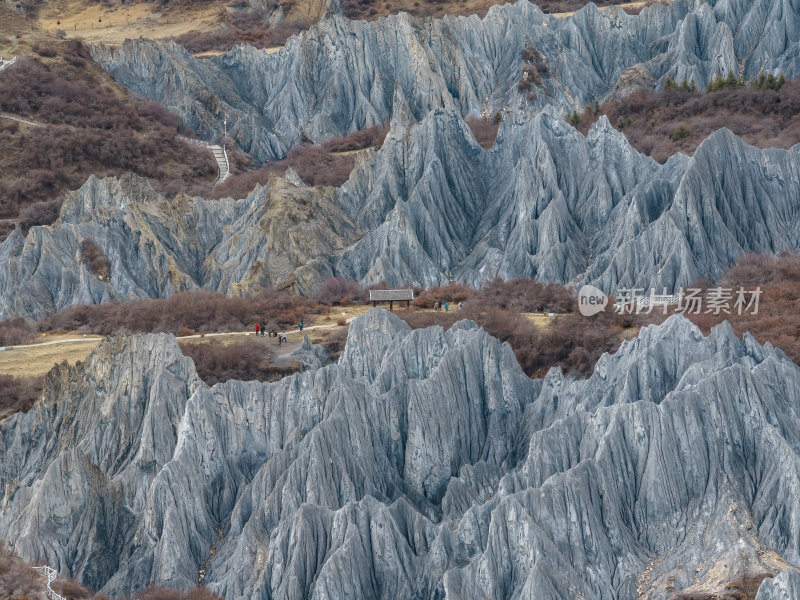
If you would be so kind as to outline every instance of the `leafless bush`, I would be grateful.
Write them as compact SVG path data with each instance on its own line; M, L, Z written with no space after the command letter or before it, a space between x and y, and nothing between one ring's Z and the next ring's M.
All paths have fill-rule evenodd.
M52 223L58 218L63 200L63 198L59 197L55 199L30 203L21 209L19 213L20 222L23 232L27 232L32 226L46 225Z
M331 360L336 361L344 349L349 329L349 325L344 324L343 327L334 331L327 336L322 343L322 346L328 350Z
M161 182L181 182L179 190L196 181L212 180L217 166L208 152L177 140L178 120L159 105L130 97L94 63L87 48L77 40L52 41L43 52L56 55L45 62L35 57L21 57L19 68L0 71L0 109L45 124L42 128L0 125L0 218L21 218L23 229L34 225L51 223L56 217L62 191L79 187L92 172L99 177L131 171Z
M476 294L476 292L473 288L460 284L452 284L445 286L437 286L426 289L417 294L413 302L413 306L417 308L424 308L429 309L438 306L438 302L448 302L452 304L464 301Z
M0 416L5 413L26 412L32 407L42 392L44 381L44 377L16 377L0 374ZM0 575L0 588L2 588L2 578ZM2 571L2 565L0 565L0 574ZM4 597L1 591L0 597Z
M30 342L34 334L34 329L23 317L18 317L3 321L0 321L0 347L24 344Z
M6 598L12 600L23 600L29 598L44 598L45 587L39 574L23 561L5 548L4 544L0 541L0 598ZM3 387L0 381L0 394L3 394ZM0 412L2 412L2 401L0 401Z
M88 239L83 239L80 244L80 254L81 262L87 266L93 275L102 281L108 281L110 278L110 263L108 259L101 249L93 241Z
M322 144L325 149L329 152L340 152L353 151L372 147L378 150L382 145L384 140L389 130L388 124L382 124L360 130L353 133L343 138L334 138Z
M498 278L484 284L480 290L477 298L482 304L524 312L544 312L565 313L572 312L576 305L576 297L566 288L558 284L537 282L531 279L523 278L507 281Z
M354 302L364 302L366 293L365 288L358 283L345 277L335 277L322 283L315 296L316 300L321 303L326 305L337 304L350 304Z
M778 147L789 148L800 141L800 81L788 81L777 90L744 85L726 87L714 92L690 91L690 82L678 84L659 93L643 90L621 100L608 101L596 111L589 107L581 114L577 128L585 134L600 115L605 114L611 123L621 128L632 145L643 152L662 162L677 152L692 154L699 144L718 128L727 127L750 144L760 147Z
M180 343L183 354L192 358L199 375L209 386L230 380L242 380L273 381L300 370L300 363L294 362L284 365L276 365L271 359L272 349L267 345L275 345L274 339L267 337L227 344L217 342L195 343Z
M139 300L127 303L114 303L73 306L45 318L38 323L41 331L64 330L90 332L106 335L118 333L167 332L175 334L184 329L197 332L232 331L250 330L257 324L273 321L283 328L305 319L310 315L323 313L325 308L312 300L272 290L264 290L254 295L246 297L231 297L208 291L183 292L164 299Z
M301 32L309 27L310 21L285 21L272 26L267 26L264 22L262 13L256 10L244 8L235 8L229 13L225 13L226 22L219 29L210 32L190 31L176 37L175 41L185 47L189 52L194 53L209 51L224 51L244 43L260 48L283 46L288 38Z
M496 139L499 128L499 123L492 123L484 119L470 119L466 121L477 142L485 149L490 149L493 145Z
M221 597L214 593L206 587L197 587L184 591L171 590L159 586L151 585L144 590L136 593L134 597L138 600L222 600Z

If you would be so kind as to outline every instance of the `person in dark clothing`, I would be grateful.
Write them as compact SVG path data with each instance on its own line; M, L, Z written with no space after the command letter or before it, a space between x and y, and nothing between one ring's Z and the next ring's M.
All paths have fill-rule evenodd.
M282 341L283 339L281 335L279 335L278 338L278 346L280 347L282 345Z
M264 337L265 335L265 327L262 323L261 328L261 336Z
M442 307L442 302L441 298L438 302L438 310L441 311Z

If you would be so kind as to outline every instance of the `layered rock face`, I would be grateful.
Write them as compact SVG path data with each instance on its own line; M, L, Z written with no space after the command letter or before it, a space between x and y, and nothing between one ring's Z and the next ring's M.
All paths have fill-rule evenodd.
M548 109L532 118L518 117L503 124L492 150L484 152L455 112L435 111L415 128L394 127L380 151L356 166L350 179L336 194L337 202L366 235L334 259L334 271L365 282L444 284L452 279L476 285L494 277L526 277L563 283L593 283L611 293L624 286L671 291L701 276L716 278L743 252L800 251L800 145L788 150L751 148L726 129L714 133L689 157L678 154L662 165L639 153L602 117L585 138Z
M228 113L228 131L243 149L261 161L281 158L304 136L317 140L344 135L391 119L400 101L417 121L434 108L456 109L462 116L493 115L497 110L533 112L547 105L581 109L585 104L623 91L634 79L659 90L666 78L694 80L701 89L714 77L732 72L751 80L761 72L783 73L791 79L800 75L797 42L800 37L800 7L791 0L677 0L666 6L656 3L635 17L617 9L601 12L591 4L565 20L546 15L526 0L520 0L513 5L493 6L483 20L476 16L421 20L402 14L370 22L351 21L338 17L326 18L302 35L291 38L283 49L272 54L245 45L210 60L195 59L177 44L145 40L127 41L119 48L96 46L93 57L121 83L142 96L159 101L207 140L223 134L223 116ZM531 65L522 55L525 48L533 48L541 59L532 58L536 71L521 89L522 68Z
M181 196L168 201L154 191L146 180L130 175L102 180L91 177L80 190L67 194L59 220L51 227L34 227L25 238L17 229L0 246L0 319L16 314L37 318L73 304L93 304L116 300L165 297L180 291L203 288L235 294L253 292L265 286L282 286L310 294L322 279L332 276L327 260L355 237L355 228L341 210L331 203L330 191L310 189L275 178L242 200L209 201ZM110 260L109 279L101 281L81 262L80 245L85 238L94 242Z
M227 598L597 598L670 597L674 591L715 591L739 576L800 564L800 418L800 369L779 352L748 337L740 342L726 323L706 337L681 316L646 329L612 356L603 356L589 380L574 380L554 370L543 380L531 381L521 371L510 349L467 321L445 332L436 327L413 331L391 314L377 308L353 322L340 363L298 374L272 384L235 382L205 387L170 335L152 335L106 341L85 363L51 372L43 398L28 414L9 417L0 426L0 535L23 557L42 560L110 594L124 594L152 581L181 588L202 581ZM771 600L795 584L796 573L765 581L759 597Z
M181 290L203 288L229 293L246 293L268 284L310 295L327 278L340 274L368 284L383 281L429 286L454 280L476 285L495 277L526 277L569 284L593 283L612 294L622 286L671 291L702 276L716 278L743 252L800 251L800 145L788 150L751 148L725 129L715 133L690 157L676 154L664 166L635 151L603 116L586 138L548 110L532 118L516 117L504 122L492 150L481 149L457 112L437 110L416 125L398 115L381 150L361 155L349 180L340 189L308 188L294 176L275 178L243 199L216 201L182 197L167 201L136 176L89 181L79 191L68 194L60 219L53 227L32 228L26 239L17 231L0 245L0 318L18 315L39 317L73 304L146 297L164 297ZM81 263L79 247L82 239L91 239L110 258L110 280L100 281Z

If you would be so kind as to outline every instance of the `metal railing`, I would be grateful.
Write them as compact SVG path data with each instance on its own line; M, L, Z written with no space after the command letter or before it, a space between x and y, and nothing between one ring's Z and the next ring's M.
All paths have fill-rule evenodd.
M36 572L47 576L47 597L51 600L68 600L53 590L51 586L52 582L56 579L58 575L57 571L49 566L45 565L46 566L39 566L33 567Z
M17 57L18 56L15 56L9 60L5 61L0 60L0 71L11 66L16 63Z

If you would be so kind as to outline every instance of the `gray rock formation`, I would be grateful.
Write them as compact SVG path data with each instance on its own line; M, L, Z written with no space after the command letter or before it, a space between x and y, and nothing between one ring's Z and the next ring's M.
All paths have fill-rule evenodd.
M603 116L586 138L548 110L532 118L517 117L506 120L491 151L479 147L457 112L436 110L416 126L397 118L381 150L361 155L349 180L339 189L305 187L297 178L274 179L244 199L215 201L182 197L167 201L136 176L88 181L79 191L69 194L56 225L31 229L26 239L16 231L0 245L0 318L18 315L39 317L73 304L146 297L164 297L181 290L201 288L243 294L269 284L310 295L323 280L338 274L369 284L384 280L394 284L412 283L427 286L455 280L477 285L495 277L525 277L573 284L592 282L611 294L628 287L672 291L702 276L717 278L741 253L800 251L800 145L788 150L751 148L725 129L712 134L691 157L678 154L662 165L635 151ZM94 240L111 262L109 281L99 281L80 263L79 248L82 239Z
M800 598L800 571L792 569L781 573L774 578L766 579L760 586L755 600L790 600Z
M333 260L335 272L370 284L385 279L391 283L446 284L451 273L455 280L477 285L496 276L511 278L522 276L563 283L593 283L610 293L626 286L671 291L701 276L716 278L743 252L800 251L800 145L788 150L751 148L725 128L714 133L689 157L678 153L663 165L635 151L603 116L585 137L547 110L531 119L520 117L504 121L492 150L484 152L455 112L435 111L415 128L394 127L381 149L356 166L350 178L336 194L336 201L365 235Z
M340 363L268 383L230 381L210 388L201 383L171 336L154 335L105 341L84 364L58 367L49 375L44 396L30 412L13 416L0 423L0 537L25 558L40 559L110 594L124 594L152 581L181 588L202 580L226 598L595 598L600 599L669 598L675 590L719 592L729 580L764 571L778 572L800 563L800 417L800 369L774 348L736 337L726 323L706 337L681 316L646 329L612 356L604 355L590 379L574 380L553 369L544 380L531 381L522 373L511 350L469 322L414 331L388 312L376 308L353 322ZM762 586L762 596L794 585L791 573Z
M102 180L91 177L80 190L67 194L59 220L51 227L33 227L25 238L17 229L0 246L0 317L23 315L37 318L70 305L153 297L166 297L176 292L203 287L228 293L248 293L266 286L283 286L309 294L323 278L331 277L328 257L341 250L354 236L354 227L343 212L331 203L331 190L313 190L275 178L242 200L209 201L181 196L168 201L153 191L147 181L132 175ZM105 253L110 263L110 278L101 282L80 260L80 242L89 238Z
M434 108L456 109L462 116L538 110L550 104L571 110L622 91L632 83L630 68L639 74L635 79L659 90L666 78L694 80L701 89L715 76L732 72L751 80L761 72L784 73L792 79L800 75L800 8L793 0L677 0L669 5L654 4L635 17L620 10L599 11L591 4L565 20L544 14L526 0L511 5L493 6L483 20L476 16L421 20L402 14L367 22L330 17L303 34L289 39L284 49L272 54L244 45L209 60L195 59L177 44L140 39L126 41L121 47L95 46L93 57L123 85L150 99L158 100L207 140L222 135L224 114L229 113L228 130L240 147L261 161L281 158L304 135L319 141L391 120L400 102L417 121ZM520 88L526 46L537 49L546 66L527 89Z

